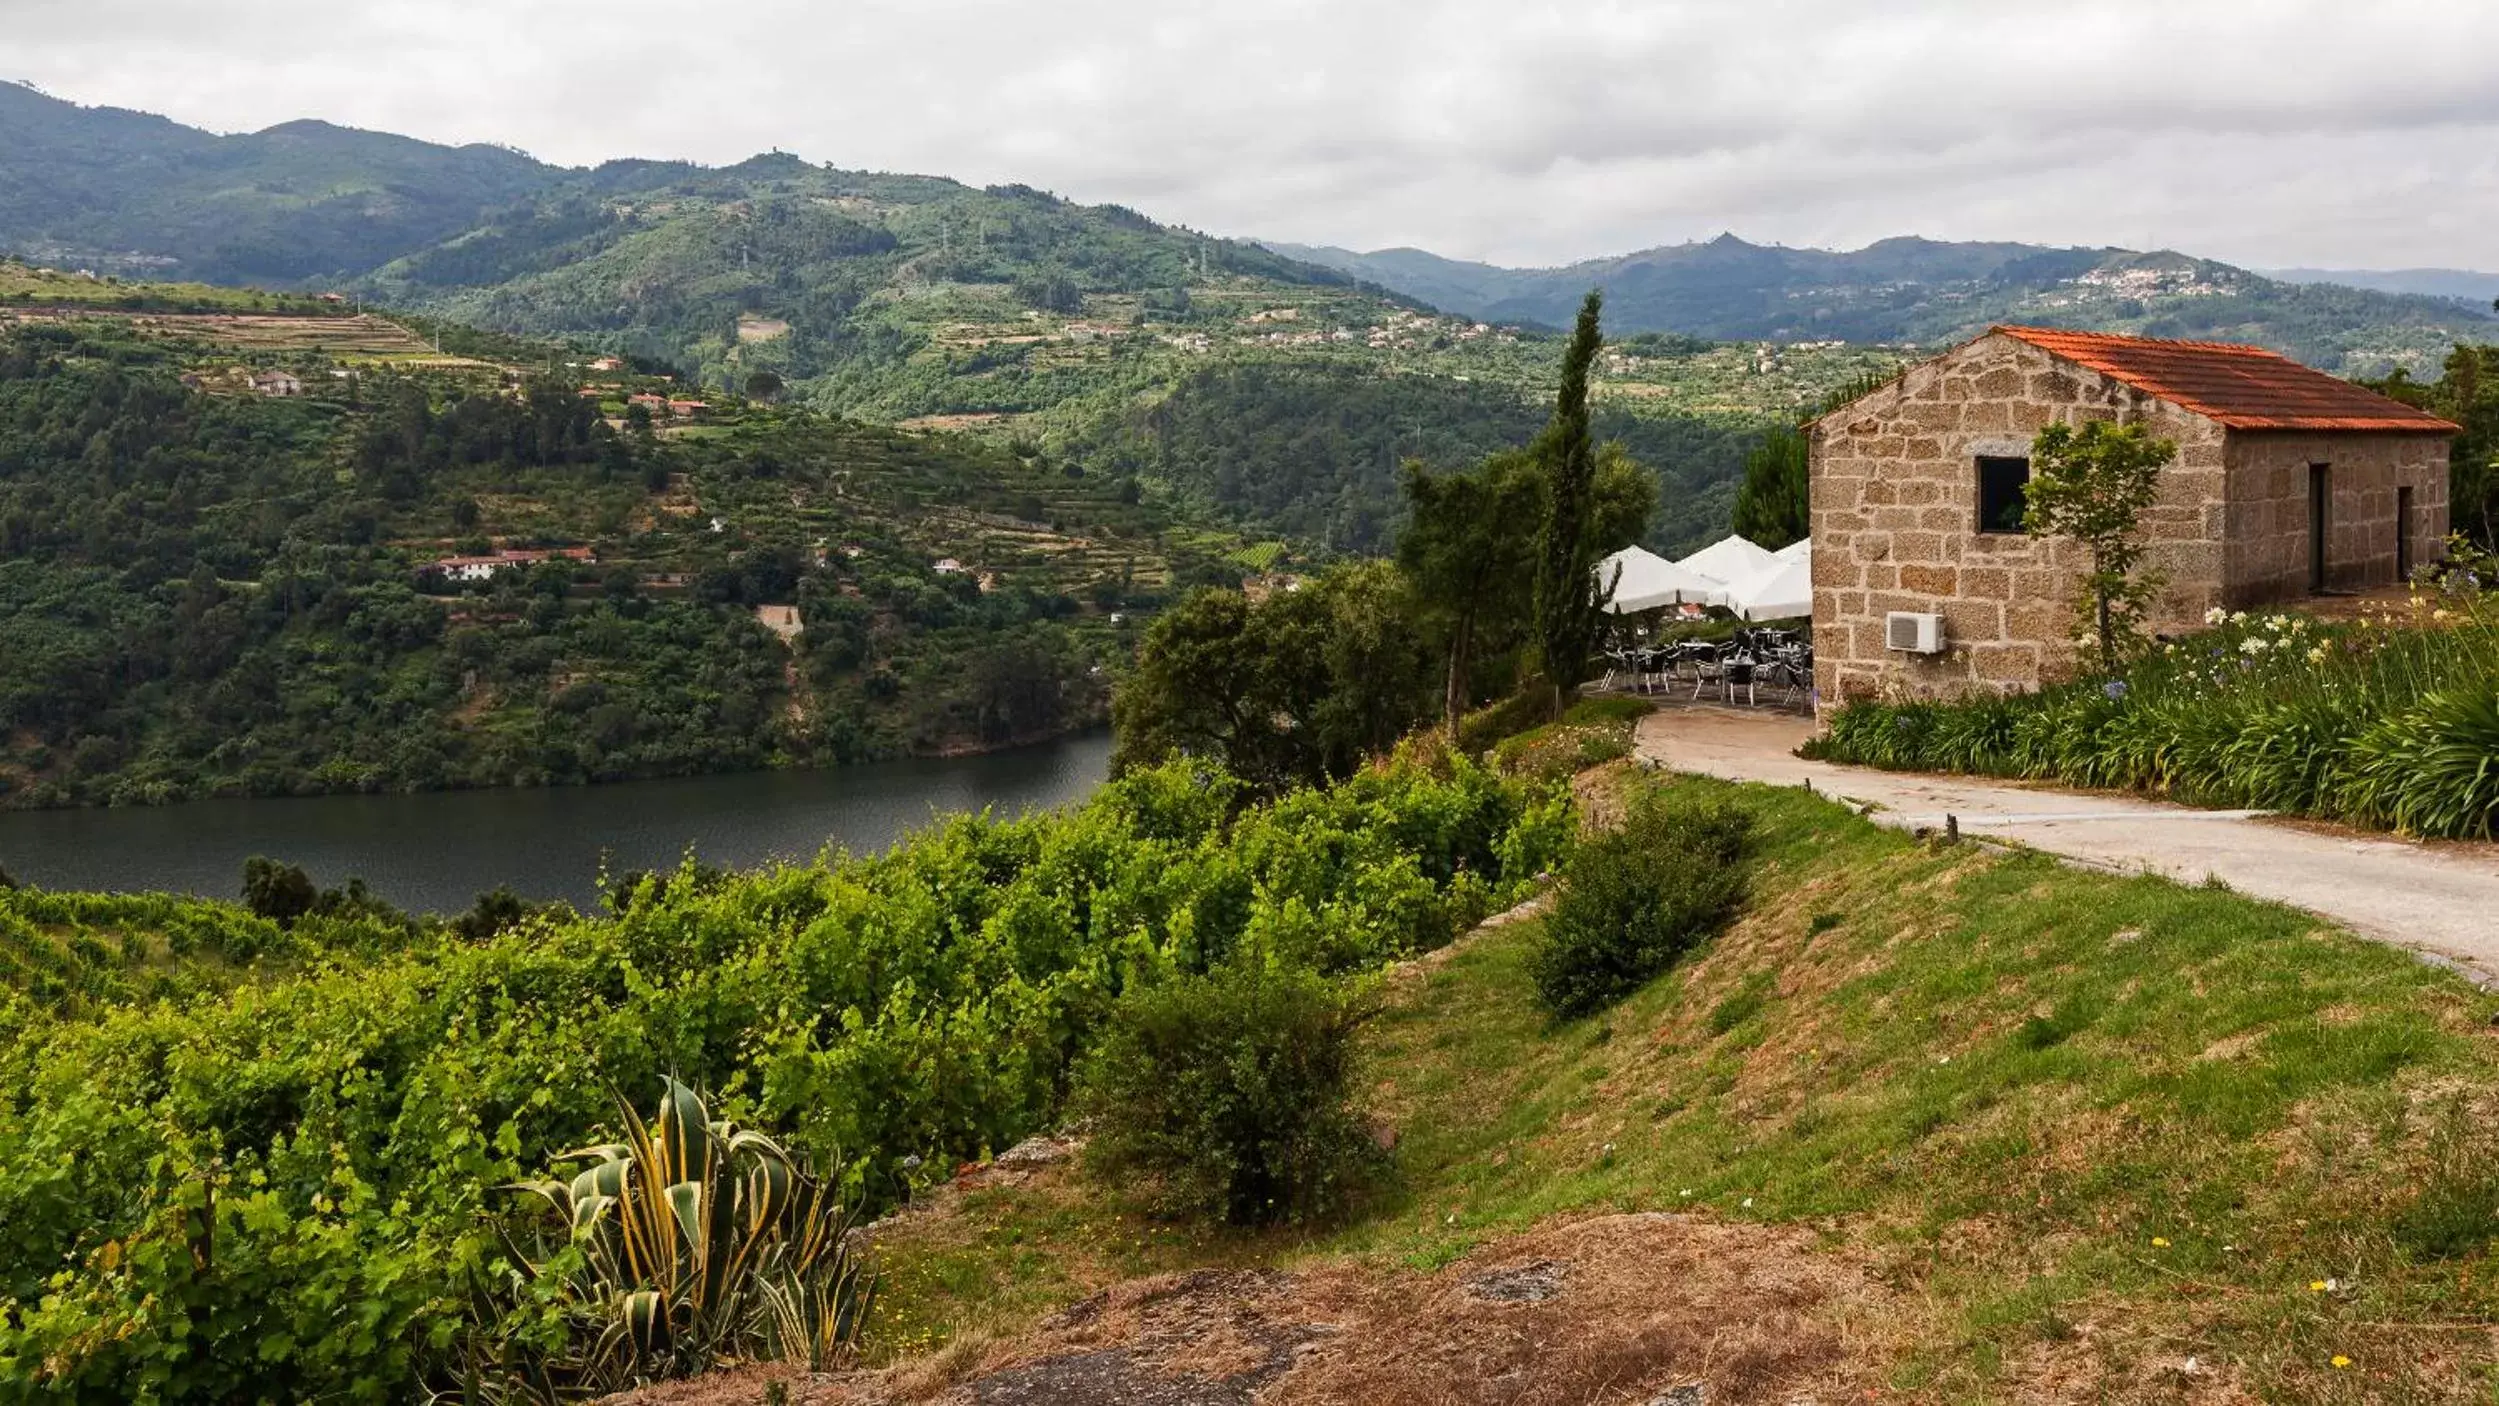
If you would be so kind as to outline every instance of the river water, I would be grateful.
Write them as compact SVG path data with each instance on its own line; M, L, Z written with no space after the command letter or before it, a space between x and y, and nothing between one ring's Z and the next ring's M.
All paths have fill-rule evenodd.
M377 895L414 912L454 912L501 883L528 897L594 905L603 859L611 873L674 866L690 848L704 863L748 868L775 859L809 860L830 843L860 853L879 851L942 814L990 807L1005 815L1063 806L1088 796L1107 776L1110 740L1096 734L987 756L899 761L816 771L787 771L564 788L483 790L402 795L206 801L160 808L0 813L0 867L25 883L53 889L160 891L235 897L245 859L262 854L301 866L324 887L361 876Z

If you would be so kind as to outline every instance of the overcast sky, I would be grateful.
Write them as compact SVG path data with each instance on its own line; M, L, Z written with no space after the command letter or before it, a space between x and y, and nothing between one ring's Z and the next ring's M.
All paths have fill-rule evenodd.
M751 0L705 5L628 0L354 0L309 6L163 0L0 0L0 71L81 103L137 107L217 130L250 130L305 115L449 142L496 141L569 165L628 155L728 161L774 147L838 165L1029 183L1213 231L1370 248L1403 244L1504 263L1552 263L1734 231L1756 241L1853 247L1890 234L2172 247L2252 265L2499 267L2499 4L2491 0L2118 0L1750 0L1554 5L1508 0Z

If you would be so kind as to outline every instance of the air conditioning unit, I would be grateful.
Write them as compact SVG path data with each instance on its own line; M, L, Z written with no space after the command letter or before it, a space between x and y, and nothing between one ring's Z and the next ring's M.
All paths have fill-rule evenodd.
M1889 612L1886 617L1886 646L1889 650L1928 655L1943 653L1943 617L1939 614L1903 612Z

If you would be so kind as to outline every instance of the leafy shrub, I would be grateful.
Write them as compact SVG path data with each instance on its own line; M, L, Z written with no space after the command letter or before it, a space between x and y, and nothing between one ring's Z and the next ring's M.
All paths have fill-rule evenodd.
M648 1123L620 1100L624 1140L567 1154L588 1164L568 1179L532 1181L511 1189L540 1199L539 1213L502 1228L503 1263L479 1297L477 1329L467 1341L465 1394L474 1400L558 1403L749 1360L781 1360L822 1371L844 1364L856 1344L874 1288L845 1242L853 1223L833 1185L809 1175L781 1146L760 1133L712 1118L698 1093L670 1078Z
M1732 918L1742 900L1754 821L1748 812L1722 803L1669 800L1652 795L1641 799L1619 829L1583 842L1563 871L1561 888L1530 958L1530 971L1542 1003L1557 1016L1576 1017L1609 1005L1661 973Z
M255 855L247 860L243 870L242 895L245 905L256 915L287 926L312 909L319 898L318 889L302 868Z
M1086 1158L1101 1176L1142 1176L1154 1198L1172 1209L1216 1213L1240 1225L1323 1215L1338 1208L1380 1157L1353 1102L1357 1029L1372 1009L1357 987L1254 952L1203 975L1182 974L1134 988L1122 997L1085 1078L1081 1104L1095 1121Z
M505 884L478 895L471 909L450 921L449 927L461 937L474 941L481 941L523 925L533 918L562 911L564 904L531 904Z

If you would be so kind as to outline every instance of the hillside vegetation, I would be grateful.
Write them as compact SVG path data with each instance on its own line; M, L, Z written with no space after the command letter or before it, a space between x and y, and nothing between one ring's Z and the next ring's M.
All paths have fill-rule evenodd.
M693 868L639 880L598 917L546 916L487 937L366 920L296 920L323 960L256 962L249 938L283 945L288 933L218 905L185 900L114 901L0 890L0 1164L0 1396L93 1402L406 1401L432 1388L498 1401L570 1358L549 1299L501 1275L498 1229L517 1229L514 1181L561 1167L564 1151L613 1136L617 1092L653 1093L667 1074L709 1092L721 1116L763 1130L866 1210L1059 1118L1071 1077L1129 987L1189 979L1237 959L1327 979L1440 945L1486 912L1520 899L1569 843L1567 799L1469 767L1379 769L1340 787L1251 806L1231 778L1184 762L1117 780L1079 812L1013 821L961 816L884 855L724 877ZM179 1004L115 970L208 963ZM505 1363L485 1396L459 1369Z
M1401 485L1406 462L1460 467L1534 438L1550 407L1445 378L1372 375L1358 366L1255 361L1216 365L1189 375L1169 397L1088 428L1066 452L1097 469L1166 483L1185 497L1288 538L1342 553L1386 554L1408 516ZM1616 443L1656 475L1658 509L1642 536L1678 556L1723 536L1744 457L1763 432L1752 422L1722 414L1641 414L1625 408L1626 388L1602 385L1594 433ZM1716 355L1702 350L1681 357L1697 364ZM1616 364L1640 361L1637 351L1626 351ZM1695 366L1691 389L1708 373Z
M767 373L819 408L895 423L964 430L1139 474L1259 527L1358 551L1378 547L1397 516L1393 474L1404 456L1455 466L1513 443L1560 365L1557 336L1433 313L1260 248L1159 225L1122 207L1083 207L1037 191L821 169L783 156L716 171L643 167L499 216L487 231L380 269L362 285L376 297L479 324L563 337L675 364L703 383L739 385ZM1893 357L1836 347L1759 351L1663 337L1620 347L1602 370L1610 426L1658 476L1676 515L1654 530L1659 546L1687 547L1716 534L1743 451L1764 427Z
M1542 940L1534 920L1488 929L1404 974L1370 1041L1370 1107L1397 1131L1395 1179L1340 1228L1218 1237L1144 1216L1115 1185L1007 1175L882 1240L888 1287L876 1328L887 1348L954 1344L836 1400L908 1399L906 1384L974 1380L983 1367L1121 1347L1120 1329L1066 1347L1029 1325L1126 1277L1207 1268L1289 1271L1314 1302L1270 1312L1320 1314L1352 1337L1267 1383L1284 1400L1361 1364L1382 1400L1500 1401L1528 1381L1560 1400L1599 1400L1579 1352L1600 1353L1630 1397L1702 1380L1712 1400L1788 1400L1800 1352L1814 1389L1938 1401L2083 1399L2482 1402L2499 1378L2486 1326L2499 1307L2499 1153L2489 1117L2499 1078L2490 999L2458 979L2286 909L2153 879L2111 877L1972 847L1927 847L1804 793L1678 779L1672 795L1740 807L1758 818L1760 853L1744 918L1679 968L1603 1014L1556 1024L1539 1007L1530 969ZM1676 1212L1709 1249L1625 1301L1608 1297L1607 1243L1633 1244L1634 1227L1588 1216ZM1523 1305L1489 1317L1467 1306L1488 1273L1524 1265L1558 1285L1549 1344L1518 1340ZM1742 1329L1752 1315L1796 1314L1783 1341L1764 1345ZM1185 1304L1196 1276L1137 1286ZM1730 1295L1688 1301L1682 1275ZM1734 1293L1739 1270L1780 1286Z
M592 387L461 357L434 358L396 325L397 345L352 351L260 335L303 323L142 317L28 321L0 332L0 805L158 801L200 796L605 780L996 746L1082 727L1106 714L1106 666L1125 654L1123 612L1147 609L1192 580L1238 579L1240 539L1186 526L1124 482L957 437L916 435L733 400L673 424L626 398L658 383L622 374ZM506 567L479 586L423 574L446 555L562 548L584 558ZM303 396L253 395L247 376L288 365L306 381ZM790 607L796 631L778 636L757 619L761 606Z

